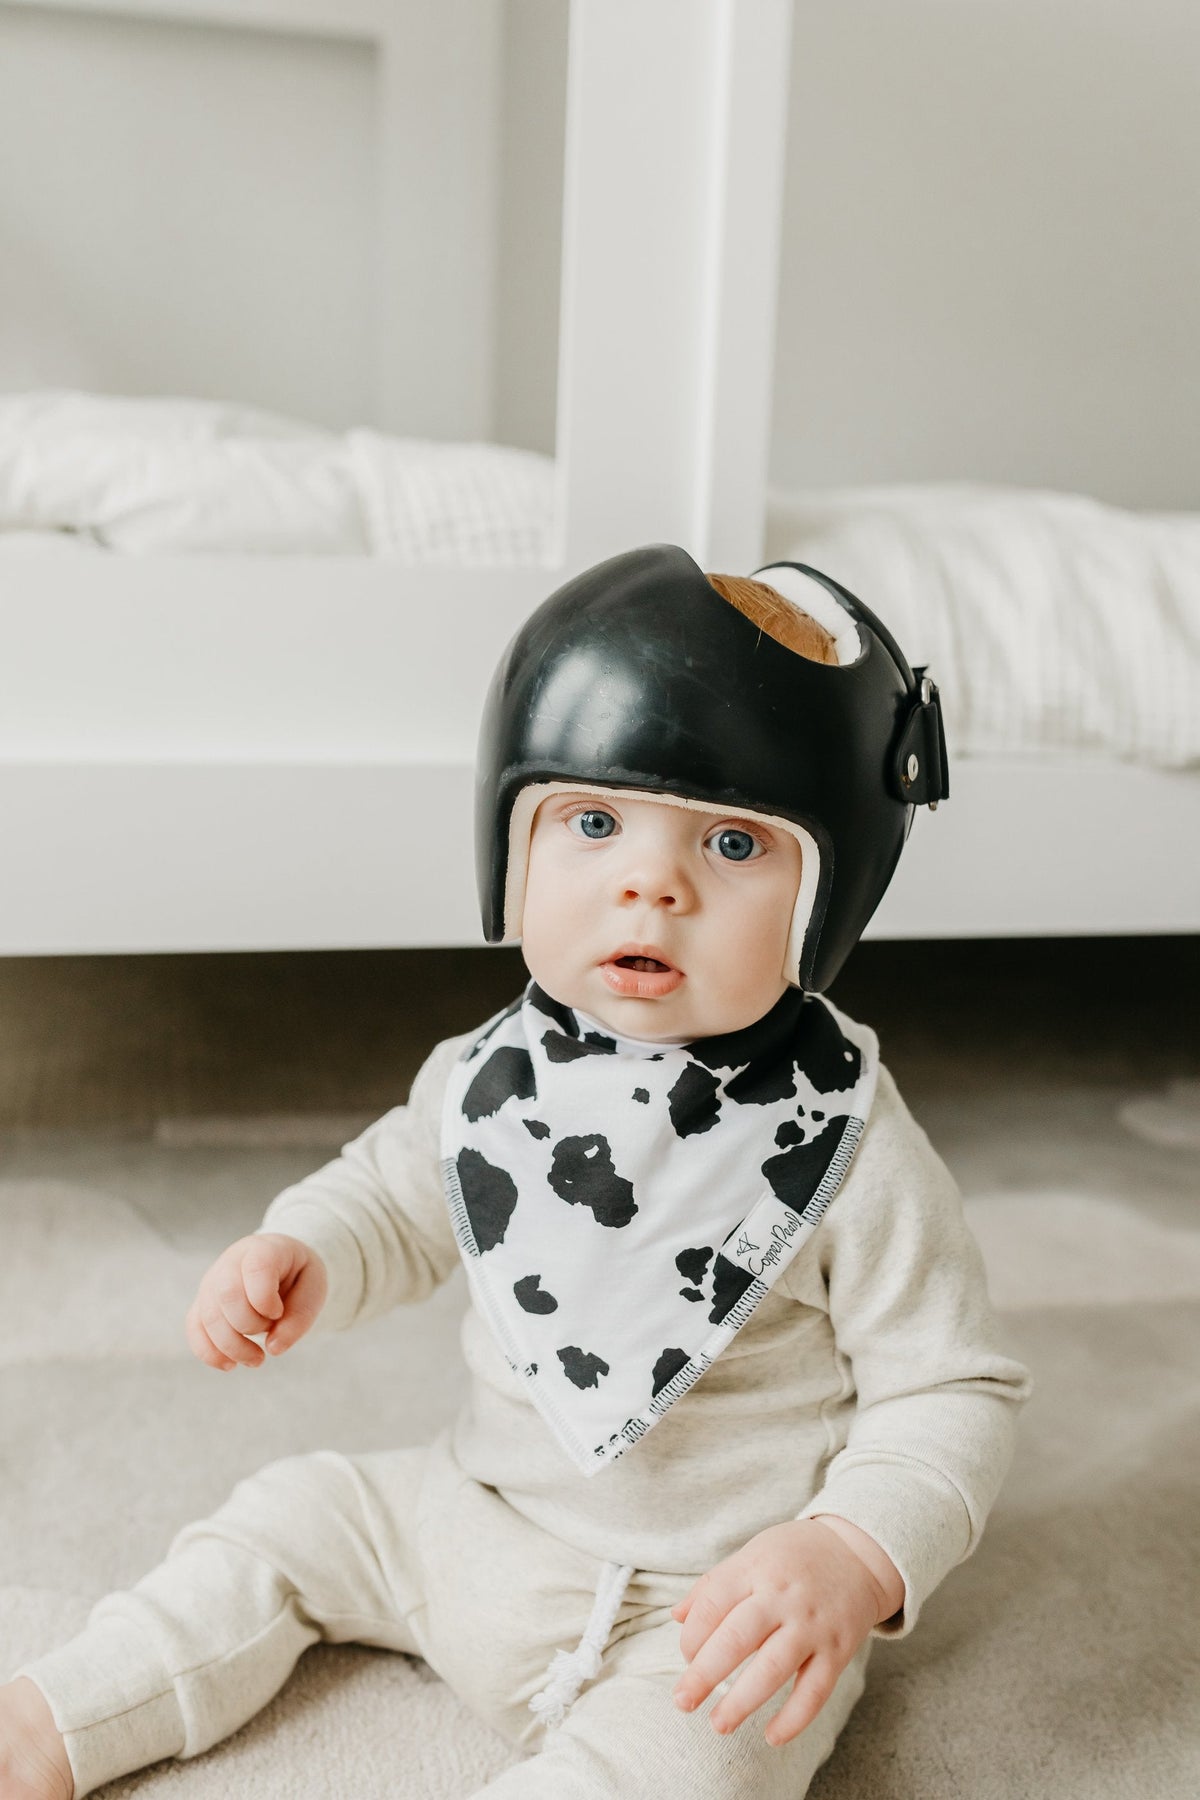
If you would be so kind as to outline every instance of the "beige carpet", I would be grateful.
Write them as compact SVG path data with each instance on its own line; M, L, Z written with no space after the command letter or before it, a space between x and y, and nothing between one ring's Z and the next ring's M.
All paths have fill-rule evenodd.
M924 1111L967 1191L1013 1350L1034 1366L1039 1392L1025 1416L1020 1456L981 1551L936 1594L912 1639L878 1648L867 1694L813 1791L814 1800L1182 1800L1200 1793L1200 1536L1197 1354L1200 1349L1200 1163L1185 1131L1146 1142L1118 1116L1126 1095L992 1093ZM339 1339L309 1343L265 1370L220 1377L189 1359L179 1325L196 1277L216 1248L254 1223L272 1192L324 1156L274 1119L259 1142L220 1143L220 1131L163 1141L63 1135L0 1139L0 1676L75 1628L99 1593L137 1578L183 1522L215 1506L240 1476L275 1456L318 1446L361 1449L426 1440L462 1392L455 1333L463 1296L459 1278L427 1306ZM421 1663L368 1650L311 1650L276 1702L231 1741L190 1764L164 1764L109 1788L107 1795L253 1800L459 1800L507 1764L510 1754Z

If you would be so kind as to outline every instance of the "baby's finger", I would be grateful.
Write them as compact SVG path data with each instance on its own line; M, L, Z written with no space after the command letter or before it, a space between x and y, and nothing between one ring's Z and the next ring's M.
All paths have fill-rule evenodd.
M232 1370L236 1365L218 1350L201 1323L194 1307L189 1312L185 1321L185 1334L189 1347L197 1358L210 1366L223 1371Z
M758 1602L749 1599L739 1603L708 1637L676 1684L673 1697L682 1710L690 1711L702 1702L717 1684L732 1672L761 1645L778 1622L768 1618Z
M751 1593L749 1582L737 1576L735 1571L724 1565L717 1565L696 1585L688 1599L688 1615L680 1634L680 1649L686 1660L690 1663L702 1646L735 1606Z
M327 1294L328 1282L324 1266L318 1259L305 1264L298 1276L287 1290L284 1316L271 1326L265 1347L274 1356L287 1350L307 1332L318 1316Z
M725 1733L733 1731L795 1675L799 1666L808 1654L794 1628L781 1626L763 1642L747 1667L743 1669L729 1691L723 1695L711 1714L711 1723L718 1732Z
M704 1578L702 1575L693 1583L691 1587L671 1609L672 1615L681 1623L685 1620L691 1608Z
M278 1246L255 1240L246 1251L241 1261L241 1277L247 1299L264 1321L259 1329L266 1330L271 1322L280 1319L284 1311L284 1302L280 1292L281 1283L290 1270L290 1259L281 1255Z
M217 1309L238 1333L255 1335L267 1331L276 1314L263 1314L251 1301L247 1293L247 1285L239 1268L234 1264L216 1281L213 1295Z
M215 1305L211 1304L200 1311L200 1322L217 1350L234 1363L252 1367L257 1366L264 1360L264 1353L260 1347L235 1329Z
M768 1723L765 1733L766 1741L773 1746L782 1745L798 1735L814 1720L833 1692L839 1672L822 1659L814 1656L801 1668L791 1693L783 1705Z

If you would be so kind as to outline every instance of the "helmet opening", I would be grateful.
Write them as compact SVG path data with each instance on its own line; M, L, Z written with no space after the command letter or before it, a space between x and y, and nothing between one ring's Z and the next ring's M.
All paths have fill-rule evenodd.
M772 612L777 616L780 603L787 608L791 618L800 620L810 629L815 625L833 645L832 656L812 657L799 642L793 644L763 621L763 629L783 643L812 659L843 667L858 661L864 648L854 617L823 584L792 565L773 565L759 572L760 576L770 575L770 584L758 577L737 582L740 588L752 586L771 596ZM719 584L730 579L710 576L708 580L733 604L739 605ZM757 617L746 607L738 606L750 617ZM791 628L802 632L804 628L798 625Z
M839 661L835 636L810 613L772 587L756 578L714 574L709 572L706 577L711 587L739 612L785 648L812 661L835 666Z

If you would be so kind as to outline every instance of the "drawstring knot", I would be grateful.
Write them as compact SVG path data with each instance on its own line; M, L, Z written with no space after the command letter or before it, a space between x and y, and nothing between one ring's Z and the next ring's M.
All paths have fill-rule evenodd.
M529 1702L529 1708L548 1730L561 1725L568 1709L585 1683L595 1678L601 1667L602 1655L633 1571L633 1566L608 1562L603 1565L591 1614L579 1643L573 1652L556 1650L546 1672L545 1685Z

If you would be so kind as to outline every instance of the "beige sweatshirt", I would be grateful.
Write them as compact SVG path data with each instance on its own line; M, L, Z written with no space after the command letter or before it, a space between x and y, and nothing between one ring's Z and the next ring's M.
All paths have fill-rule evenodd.
M471 1389L453 1428L453 1448L463 1469L540 1527L598 1558L649 1570L699 1574L772 1523L821 1512L836 1513L868 1532L889 1555L906 1583L904 1612L876 1629L889 1636L909 1631L928 1593L974 1549L1012 1456L1017 1412L1031 1389L1027 1370L1001 1352L978 1249L967 1228L955 1183L881 1067L875 1104L850 1169L824 1220L712 1368L622 1457L590 1478L577 1471L538 1414L481 1317L469 1307L461 1331ZM322 1255L331 1286L320 1326L337 1330L426 1296L460 1264L438 1165L441 1109L449 1068L476 1033L438 1044L415 1079L408 1104L388 1112L332 1162L276 1197L263 1228L296 1236Z

